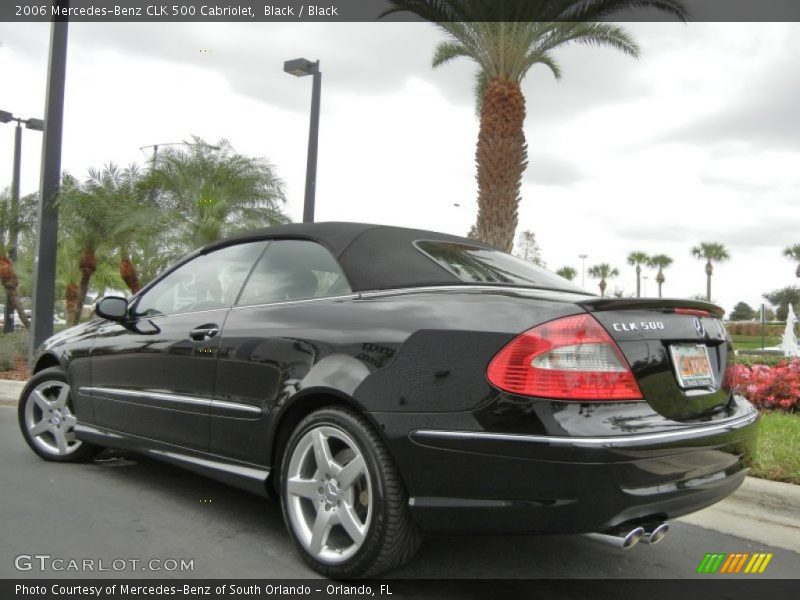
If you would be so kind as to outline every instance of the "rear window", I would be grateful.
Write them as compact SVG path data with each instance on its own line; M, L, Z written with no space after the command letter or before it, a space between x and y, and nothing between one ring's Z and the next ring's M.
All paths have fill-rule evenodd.
M583 293L587 292L569 281L534 264L500 251L460 243L437 241L416 241L415 246L430 258L466 283L492 284L529 287L537 287Z

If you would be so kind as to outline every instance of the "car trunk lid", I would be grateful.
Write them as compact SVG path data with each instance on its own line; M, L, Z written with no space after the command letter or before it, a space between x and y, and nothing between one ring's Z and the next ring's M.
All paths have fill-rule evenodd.
M727 404L730 398L731 390L725 376L726 367L733 361L733 347L720 319L723 313L721 308L706 302L671 299L594 298L578 302L580 306L592 314L613 338L629 363L645 399L653 409L663 416L677 420L698 418L714 412Z

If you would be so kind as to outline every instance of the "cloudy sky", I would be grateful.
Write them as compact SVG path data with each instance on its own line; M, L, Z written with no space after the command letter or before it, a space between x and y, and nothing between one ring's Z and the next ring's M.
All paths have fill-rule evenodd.
M800 242L800 24L693 23L688 25L628 23L643 49L638 61L606 49L575 47L558 51L565 78L557 83L545 68L532 69L523 85L529 111L525 126L531 163L524 179L519 228L535 231L548 267L581 266L579 254L587 253L586 267L605 261L621 271L608 287L634 292L636 275L625 259L632 250L671 255L676 261L666 273L665 296L686 297L705 292L704 265L690 256L690 247L704 240L724 242L733 259L715 269L712 296L729 311L739 299L758 306L762 292L796 283L793 264L781 255L783 247ZM150 144L182 141L195 134L210 142L226 137L241 153L268 158L287 185L291 218L301 219L311 82L282 73L283 60L300 56L321 60L323 87L316 220L346 220L394 224L464 234L475 219L474 152L478 126L472 99L472 65L466 61L431 70L430 59L441 32L424 23L305 24L152 24L74 23L70 29L62 168L81 177L91 165L143 163L151 156ZM0 23L0 108L25 117L43 115L49 29L47 25ZM41 133L24 131L22 193L38 188ZM13 126L0 127L0 187L11 182ZM648 271L647 295L656 294L655 274ZM586 287L597 289L587 275Z

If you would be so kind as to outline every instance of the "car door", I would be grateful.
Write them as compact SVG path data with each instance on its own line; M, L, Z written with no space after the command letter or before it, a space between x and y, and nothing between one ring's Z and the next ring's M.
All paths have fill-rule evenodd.
M208 449L209 433L208 412L214 391L216 362L221 332L230 308L239 294L242 285L267 242L252 242L225 247L196 257L173 270L147 289L131 304L132 321L123 325L109 322L98 331L91 359L92 381L90 389L98 425L116 431L200 450Z
M234 459L263 464L270 441L265 434L269 420L280 400L295 391L299 382L326 351L325 344L318 339L319 328L312 324L320 321L311 314L317 311L331 311L327 305L351 294L349 283L335 259L326 248L314 242L305 240L273 240L260 258L244 286L236 305L231 311L226 322L219 352L218 372L215 398L211 406L211 451Z

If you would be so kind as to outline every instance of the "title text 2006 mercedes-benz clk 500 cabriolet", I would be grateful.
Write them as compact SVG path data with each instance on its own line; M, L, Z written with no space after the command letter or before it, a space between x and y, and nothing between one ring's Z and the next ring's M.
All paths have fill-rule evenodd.
M473 240L426 231L351 223L321 223L273 227L221 241L192 253L130 299L109 296L96 303L97 318L52 337L37 352L34 375L21 396L19 419L24 438L38 455L52 461L85 461L104 446L148 454L256 493L279 498L289 532L306 562L323 575L365 578L398 566L413 556L422 533L596 533L629 547L640 539L654 543L664 536L668 519L706 507L733 492L743 481L756 441L757 411L734 391L725 374L734 354L717 306L692 300L599 298L544 270Z

